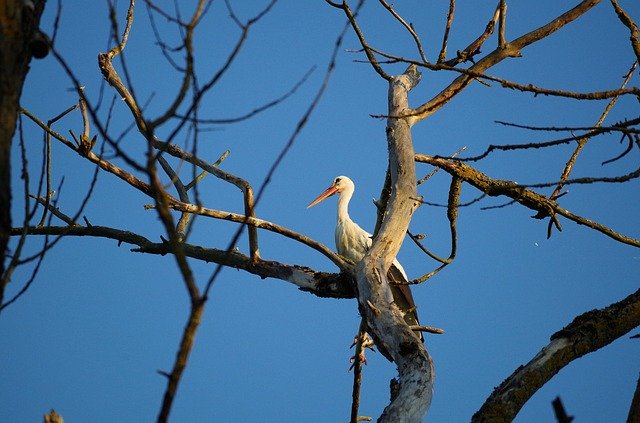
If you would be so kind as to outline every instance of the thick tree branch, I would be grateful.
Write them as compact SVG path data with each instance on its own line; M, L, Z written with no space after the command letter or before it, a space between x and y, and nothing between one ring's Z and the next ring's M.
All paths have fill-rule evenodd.
M551 336L550 343L546 346L526 365L520 367L495 390L472 419L473 423L488 422L512 422L521 408L537 390L569 363L587 354L595 351L609 344L640 325L640 289L626 298L605 308L589 311L575 318L573 322L558 332Z
M300 289L320 297L337 298L355 298L355 292L351 275L352 268L346 263L347 271L338 273L320 272L304 266L287 264L275 261L261 260L257 262L252 261L250 257L237 251L227 251L213 248L209 248L188 244L183 244L184 254L188 257L201 261L218 263L231 268L239 269L263 278L270 278L279 279L294 284ZM174 254L170 244L165 242L155 243L143 236L132 232L98 225L85 226L77 225L66 226L27 227L26 231L27 235L49 235L84 236L111 239L117 241L119 246L122 243L138 246L131 251L142 253L158 255ZM11 236L20 236L24 228L15 228L11 230Z
M375 237L371 248L356 268L360 312L366 319L370 332L379 348L397 364L399 373L399 389L397 395L385 409L379 421L384 422L417 422L422 420L431 402L433 386L433 367L431 359L423 344L405 322L398 307L394 302L387 278L387 273L400 247L414 211L418 207L413 145L411 139L411 125L408 119L389 118L387 125L387 133L391 192L379 231ZM412 65L402 75L391 78L389 86L389 116L401 116L408 108L408 93L421 79L416 67Z

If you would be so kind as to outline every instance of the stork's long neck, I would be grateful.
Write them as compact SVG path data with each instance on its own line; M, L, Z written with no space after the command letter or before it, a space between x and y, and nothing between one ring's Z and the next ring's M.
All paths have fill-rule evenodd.
M348 208L349 202L353 194L353 190L345 190L340 193L338 201L337 214L337 220L338 222L351 220L348 213Z

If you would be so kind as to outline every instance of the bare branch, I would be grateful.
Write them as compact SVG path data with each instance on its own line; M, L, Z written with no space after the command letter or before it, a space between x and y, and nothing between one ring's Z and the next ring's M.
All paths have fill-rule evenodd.
M257 263L253 262L250 257L237 251L229 251L212 248L206 248L184 243L183 248L186 256L200 261L219 263L225 266L242 270L263 278L274 278L289 282L297 286L302 290L320 297L335 298L356 298L351 273L353 268L350 264L345 263L346 272L336 273L319 272L308 267L297 265L289 265L275 261L261 260ZM24 231L29 235L56 236L56 235L105 238L117 241L119 245L123 243L138 246L131 251L147 254L164 255L174 253L170 245L165 242L157 243L151 242L148 238L130 231L97 225L86 226L75 225L73 226L57 226L14 228L11 232L11 236L18 236Z
M466 162L472 162L481 160L490 154L495 151L508 151L537 148L544 148L572 143L581 138L594 136L611 132L621 132L624 134L635 134L639 131L632 126L640 124L640 118L636 118L607 127L594 128L590 127L538 127L522 125L499 121L497 123L508 126L517 127L527 129L545 131L587 131L583 134L575 135L568 137L545 142L518 144L496 145L490 144L484 152L476 156L457 159Z
M182 182L179 177L163 156L158 156L158 161L165 172L169 177L174 187L178 193L179 198L183 202L190 202L186 187ZM182 243L186 238L186 229L191 217L191 213L182 213L176 227L176 231L179 239Z
M225 211L220 211L202 207L197 205L182 203L177 201L172 203L171 207L176 210L182 211L223 220L246 224L253 227L267 230L278 233L286 237L302 243L314 249L327 257L341 269L346 270L352 266L342 258L327 247L303 235L284 227L268 221Z
M353 359L353 363L351 367L354 373L352 392L352 403L351 408L350 423L357 423L360 419L359 413L360 397L362 378L362 367L365 362L364 354L365 348L364 343L369 339L366 330L366 323L364 319L361 319L361 321L358 333L354 342L355 346L355 351Z
M156 422L160 423L164 423L168 421L169 414L171 410L173 402L181 376L187 365L189 354L195 341L195 334L202 319L202 315L204 311L204 301L200 300L192 304L186 326L185 326L179 348L176 357L172 371L168 375L168 383L164 395L161 410Z
M473 61L474 56L480 53L480 49L485 42L493 33L497 22L501 14L501 6L499 2L494 14L487 24L483 33L463 50L462 51L458 51L456 57L444 63L449 66L454 66L460 63L468 61Z
M124 49L126 45L133 21L133 15L135 4L135 0L130 0L126 18L126 23L125 28L121 37L120 41L117 46L114 46L107 54L110 60L111 59L121 53ZM110 9L112 14L115 14L115 11L110 3Z
M510 181L492 179L485 174L457 160L453 161L420 154L416 154L416 161L427 163L441 168L452 175L460 177L464 181L491 196L503 195L511 198L523 205L538 212L538 216L550 216L557 214L565 217L578 224L583 225L600 232L617 241L640 248L640 240L623 235L601 224L573 213L561 207L553 200L529 190L522 186Z
M176 117L203 124L232 124L247 120L269 109L278 105L295 93L306 81L311 74L315 70L315 66L308 71L303 76L291 89L279 97L264 104L240 116L224 118L199 118L196 120L188 116L176 114Z
M379 63L404 63L411 64L436 71L442 70L460 73L462 76L455 80L458 81L463 75L487 85L485 81L489 81L499 83L502 88L514 89L523 92L531 92L535 96L540 95L562 97L580 100L604 100L623 95L629 95L640 96L640 89L636 87L589 92L579 92L548 88L537 86L533 84L523 84L507 80L503 78L492 76L477 70L475 65L468 69L456 67L443 63L426 63L398 56L383 52L372 47L369 47L372 51L379 55L390 59L386 62ZM390 116L386 115L373 114L371 116L375 118L386 118ZM408 116L415 116L415 112L405 114ZM441 96L446 90L440 93Z
M11 259L8 264L4 264L4 253L3 255L2 266L0 276L0 311L4 308L3 305L5 289L11 280L11 277L18 264L26 241L27 231L24 229L18 234L20 237ZM22 124L22 120L18 114L18 130L20 145L22 168L23 189L24 201L25 205L23 221L23 226L27 226L31 215L29 211L29 200L28 193L30 180L27 165L26 151Z
M48 205L52 195L51 182L51 133L44 131L45 135L44 152L45 159L43 165L44 167L42 173L41 178L46 176L46 204L43 209L43 213L39 225L43 225L46 219L47 209L46 205ZM79 107L79 105L75 104L47 122L47 127L49 128L60 119L72 111ZM37 192L41 192L40 186Z
M509 57L518 57L523 48L544 38L578 18L595 6L601 0L585 0L572 9L546 24L508 43L502 48L498 48L480 60L474 65L469 68L470 71L482 73L482 72ZM435 97L421 105L410 114L417 120L421 120L429 116L449 102L452 98L464 89L474 78L467 75L462 75L455 80Z
M441 266L417 279L408 282L411 284L418 284L423 282L430 278L442 270L443 268L452 263L456 256L457 250L457 220L462 180L456 176L453 176L450 187L447 214L448 220L449 220L451 243L451 248L449 256L447 259L442 259L429 252L411 235L411 239L426 253L431 257L441 262Z
M106 171L115 175L135 188L152 197L152 191L151 186L130 173L108 161L98 156L94 152L89 152L85 157L92 162L96 164ZM23 114L31 119L35 123L52 136L74 151L78 152L78 147L76 146L70 141L58 133L49 128L28 110L21 108L20 110Z
M542 386L569 363L585 355L598 350L626 334L640 324L640 289L624 299L605 308L589 311L577 317L563 329L551 336L550 342L525 366L521 366L499 386L495 390L472 419L473 423L486 422L512 421L526 401Z

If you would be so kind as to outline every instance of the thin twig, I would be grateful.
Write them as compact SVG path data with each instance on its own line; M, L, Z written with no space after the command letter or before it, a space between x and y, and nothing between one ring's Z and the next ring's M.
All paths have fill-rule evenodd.
M186 63L183 72L182 82L175 99L162 115L152 121L151 126L156 127L160 126L169 119L173 117L185 98L194 77L193 36L194 31L202 15L207 2L204 0L200 0L194 12L190 21L184 25L185 33L183 37L183 47L186 54L185 61Z
M42 226L46 219L47 207L53 194L51 190L51 135L49 131L44 131L44 137L45 141L44 145L45 153L45 167L43 171L43 175L46 175L46 195L45 193L46 202L39 225ZM75 104L68 108L47 122L47 127L50 128L56 122L80 106Z
M378 0L392 15L396 19L400 22L411 35L415 43L423 62L428 63L428 60L425 53L421 42L415 30L411 24L406 22L395 10L392 5L391 5L384 0Z
M232 124L247 120L255 116L280 104L292 95L304 84L315 69L315 66L308 71L303 76L290 90L279 97L272 100L242 115L234 117L224 118L201 118L197 119L197 122L203 124ZM176 117L190 121L195 121L192 117L180 114L176 114Z
M446 60L447 49L449 33L450 31L454 16L455 8L455 0L449 0L449 8L444 32L443 36L442 45L438 58L437 63L442 65Z
M364 349L363 344L368 336L366 332L366 324L364 318L362 318L360 324L355 344L355 350L352 367L353 371L352 401L351 408L350 423L357 423L359 415L360 397L362 378L362 369L364 362Z
M627 419L627 423L637 423L640 419L640 376L637 381L636 386L634 393L629 410ZM636 335L631 338L638 337L638 335Z

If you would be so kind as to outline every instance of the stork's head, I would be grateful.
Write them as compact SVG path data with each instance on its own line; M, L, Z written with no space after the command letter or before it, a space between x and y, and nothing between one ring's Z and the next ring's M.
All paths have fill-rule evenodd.
M332 184L314 200L306 207L308 208L313 207L327 198L337 193L342 194L340 193L346 192L353 193L354 189L354 185L353 181L349 178L345 176L339 176L334 179Z

